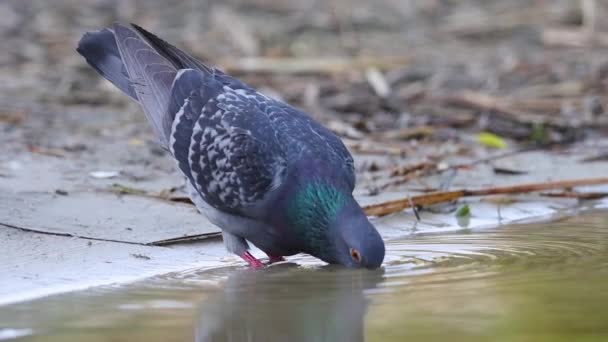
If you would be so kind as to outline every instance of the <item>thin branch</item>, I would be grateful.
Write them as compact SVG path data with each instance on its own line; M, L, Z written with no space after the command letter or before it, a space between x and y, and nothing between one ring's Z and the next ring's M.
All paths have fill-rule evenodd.
M354 70L365 70L369 68L385 69L397 67L401 67L409 62L411 58L403 57L372 57L348 58L284 58L262 57L249 57L233 60L228 60L221 63L222 68L227 72L232 73L268 73L291 74L335 74L347 72L351 72Z
M202 241L206 241L213 238L221 237L221 232L217 232L215 233L209 233L193 235L185 236L174 238L167 239L150 242L149 245L156 246L167 246L172 245L193 243Z
M10 224L4 223L0 223L0 225L7 228L14 229L26 232L47 235L63 237L75 238L79 239L97 241L107 242L111 242L125 244L145 246L150 246L151 244L111 239L97 238L93 237L81 236L76 234L68 233L52 232L44 230L17 226Z
M484 196L502 194L517 194L559 189L565 189L580 186L587 186L604 184L608 184L608 177L598 178L537 183L533 183L521 185L500 187L493 187L484 189L472 190L464 189L460 190L435 192L407 198L385 202L367 206L363 208L366 214L372 216L383 216L404 210L413 206L427 206L439 203L452 201L464 197Z

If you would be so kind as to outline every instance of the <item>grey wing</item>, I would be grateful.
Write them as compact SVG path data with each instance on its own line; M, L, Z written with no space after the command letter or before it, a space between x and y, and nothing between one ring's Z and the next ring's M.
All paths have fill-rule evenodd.
M355 186L356 180L354 164L354 161L352 156L341 140L333 132L311 119L310 129L327 145L329 153L335 156L336 167L341 170L346 180L351 191L353 191Z
M249 217L251 208L264 199L268 193L282 184L286 167L286 162L283 149L276 140L271 121L264 111L266 98L252 90L232 89L213 76L197 70L188 69L180 71L173 85L169 109L173 116L173 124L170 130L170 149L177 161L180 169L190 180L193 185L207 203L217 209Z
M307 154L316 158L320 158L329 164L331 170L337 178L345 180L348 188L352 191L355 185L354 161L350 153L340 139L331 131L312 119L305 113L283 102L276 101L267 110L270 114L271 119L277 128L277 132L279 139L289 150L288 155L299 158Z

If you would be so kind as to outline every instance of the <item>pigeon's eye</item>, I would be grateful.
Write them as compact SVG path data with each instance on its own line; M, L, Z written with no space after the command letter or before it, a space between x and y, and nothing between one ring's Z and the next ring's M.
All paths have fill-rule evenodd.
M355 262L360 263L361 259L361 255L360 255L359 251L353 248L350 248L350 255L351 257Z

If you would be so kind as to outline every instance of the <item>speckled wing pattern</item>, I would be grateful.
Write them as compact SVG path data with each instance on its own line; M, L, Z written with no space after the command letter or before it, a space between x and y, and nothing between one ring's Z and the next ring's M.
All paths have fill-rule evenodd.
M290 164L294 164L302 158L322 161L327 168L326 173L334 176L334 180L344 180L348 189L352 192L355 185L354 160L340 139L330 131L315 121L305 113L289 105L279 101L274 101L266 107L266 111L271 119L278 140L285 149Z
M179 71L174 82L168 110L172 120L172 126L164 128L169 137L169 148L178 162L179 169L187 176L206 202L217 209L244 215L247 207L263 199L267 193L280 186L290 166L306 155L327 160L347 181L352 190L355 181L352 158L340 140L305 114L286 104L269 98L240 82L216 70L202 70L187 69Z
M241 214L244 209L262 199L270 191L279 186L282 182L286 168L286 161L283 150L274 136L271 121L263 111L264 105L269 99L239 83L233 84L220 73L208 73L198 70L186 69L179 72L174 83L168 113L175 113L170 131L170 139L169 148L178 162L179 168L190 180L199 193L208 204L220 210Z

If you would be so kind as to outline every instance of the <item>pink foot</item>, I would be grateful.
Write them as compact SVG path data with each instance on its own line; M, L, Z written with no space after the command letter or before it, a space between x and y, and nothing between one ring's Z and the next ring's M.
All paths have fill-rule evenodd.
M264 264L252 255L247 251L240 255L241 258L247 262L252 269L259 269L264 267Z
M281 256L273 256L269 255L269 264L285 261L285 258Z

